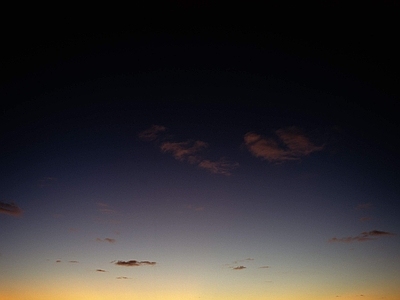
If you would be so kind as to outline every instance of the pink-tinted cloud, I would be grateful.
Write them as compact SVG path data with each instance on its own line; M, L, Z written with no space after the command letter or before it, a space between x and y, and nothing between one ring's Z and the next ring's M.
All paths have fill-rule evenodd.
M262 159L277 163L293 160L297 160L304 156L306 156L313 152L319 151L323 149L323 146L317 146L312 143L307 136L304 135L300 130L295 127L290 127L288 128L283 128L275 131L277 138L271 138L265 137L253 132L246 133L244 137L244 142L251 154Z
M363 232L357 236L352 236L340 238L336 238L336 237L330 239L329 242L341 242L346 243L357 242L361 242L365 241L374 240L379 237L384 236L393 236L396 234L390 232L375 230L374 230L367 232Z
M139 133L139 138L145 141L153 141L157 139L159 137L160 133L162 133L166 131L166 127L158 125L152 125L151 127Z
M142 266L147 265L151 265L151 266L156 264L156 262L146 261L128 260L130 261L118 261L114 262L114 264L119 266L134 267Z
M216 161L205 160L207 159L201 161L198 165L201 168L205 169L214 174L218 174L227 175L227 176L231 175L231 171L240 165L237 163L230 162L223 159Z
M0 213L9 215L17 217L22 215L23 212L16 204L12 203L8 203L0 202Z
M162 152L168 152L172 154L174 158L180 161L186 161L191 164L195 164L202 160L198 155L199 152L208 146L208 144L202 141L187 141L185 142L164 142L160 147Z
M102 239L100 238L96 238L96 241L103 242L103 241L106 242L111 243L115 243L116 241L115 239L111 238L106 238Z
M103 214L113 214L117 212L109 207L111 206L107 205L109 204L99 202L98 204L97 202L98 210L99 212Z
M231 175L231 171L237 167L239 163L230 162L223 158L216 161L212 161L204 158L200 153L209 146L206 142L198 140L189 140L181 142L177 142L169 141L164 138L160 146L160 150L165 153L170 153L176 160L199 166L199 167L208 171L214 174ZM164 126L154 125L153 126L139 134L139 136L142 140L149 141L154 141L158 139L160 134L167 130Z

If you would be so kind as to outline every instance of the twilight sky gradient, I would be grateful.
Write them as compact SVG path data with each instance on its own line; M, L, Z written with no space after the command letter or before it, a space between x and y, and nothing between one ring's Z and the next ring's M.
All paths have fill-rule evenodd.
M388 35L370 35L348 26L345 33L329 26L331 18L322 15L325 37L303 28L270 28L255 8L235 8L255 15L252 24L220 17L221 8L198 2L194 4L176 3L166 8L171 22L159 27L151 22L112 28L59 27L57 36L38 26L19 32L21 39L7 35L8 55L2 58L3 73L0 89L0 97L5 100L1 119L0 202L0 300L145 299L320 300L338 299L349 300L400 299L400 202L398 122L396 114L395 66L388 63L396 52ZM343 12L340 0L337 5L318 7L322 11ZM366 45L381 42L382 50L371 51ZM391 4L379 8L386 13Z

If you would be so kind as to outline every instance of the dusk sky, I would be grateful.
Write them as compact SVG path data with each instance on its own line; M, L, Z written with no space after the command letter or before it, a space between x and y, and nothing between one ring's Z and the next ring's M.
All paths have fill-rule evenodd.
M252 23L221 15L225 10L207 3L184 4L178 1L162 9L165 17L130 24L78 26L56 22L52 31L38 24L6 34L0 90L2 101L0 143L0 300L162 299L303 300L351 300L400 299L400 194L399 123L395 104L399 97L397 54L390 11L399 7L389 2L378 7L387 17L387 23L374 27L360 16L358 27L337 28L332 22L338 17L345 26L353 19L345 14L329 17L322 12L342 12L342 2L318 7L321 16L315 19L324 35L304 25L275 26L255 7L235 10L252 17Z

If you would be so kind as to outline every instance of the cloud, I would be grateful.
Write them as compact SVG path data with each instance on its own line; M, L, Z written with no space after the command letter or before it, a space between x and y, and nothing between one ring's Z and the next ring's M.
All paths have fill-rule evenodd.
M227 175L227 176L231 175L231 171L236 168L240 164L227 161L225 159L221 159L217 161L211 161L206 159L201 161L198 165L201 168L205 169L214 174L218 174Z
M198 157L197 153L204 149L208 147L208 144L202 141L187 141L185 142L164 142L160 147L162 152L170 152L174 158L180 161L186 161L192 164L198 163L202 160Z
M267 138L253 132L249 132L245 134L244 139L245 144L251 154L262 159L277 163L293 160L297 160L314 152L322 150L324 146L317 146L312 143L307 136L305 136L297 127L289 127L287 128L283 128L275 131L277 138Z
M161 152L171 154L176 160L195 165L210 172L210 173L226 175L231 175L231 171L237 167L239 163L230 162L224 158L214 161L204 158L200 153L209 146L206 142L199 140L190 140L178 142L170 141L163 137L163 141L160 146ZM143 132L139 133L139 137L143 140L148 141L154 141L158 139L160 134L166 131L165 126L153 125L148 129L144 130Z
M16 204L12 203L8 203L0 202L0 213L7 214L7 215L16 216L16 217L22 215L23 212Z
M111 243L115 243L116 241L115 239L111 238L106 238L102 239L100 238L96 238L96 241L103 242L103 241L106 242Z
M56 263L60 263L62 261L60 260L56 260Z
M270 266L262 266L258 268L265 269L270 268Z
M365 241L374 240L379 237L384 236L395 236L395 234L393 233L382 231L377 230L373 230L368 232L363 232L357 236L352 237L352 236L340 238L336 238L336 237L330 239L329 242L341 242L346 243L357 242L361 242Z
M396 234L392 233L383 231L373 230L374 231L366 232L361 233L363 234L367 234L371 236L393 236Z
M111 206L107 205L109 204L99 202L100 203L96 203L98 207L98 211L103 214L113 214L117 212L109 207Z
M246 269L246 267L241 265L242 266L233 267L233 270L241 270Z
M96 272L107 272L103 269L96 269Z
M69 261L69 263L79 263L79 261L74 260L70 260L72 261Z
M118 276L120 277L116 277L116 279L130 279L128 277L124 276Z
M130 260L128 261L120 261L112 262L116 265L121 266L132 267L136 267L146 265L155 265L156 263L157 262L146 261L142 261Z
M164 132L166 131L166 127L158 125L152 125L151 127L139 133L139 138L145 141L153 141L157 139L160 133Z

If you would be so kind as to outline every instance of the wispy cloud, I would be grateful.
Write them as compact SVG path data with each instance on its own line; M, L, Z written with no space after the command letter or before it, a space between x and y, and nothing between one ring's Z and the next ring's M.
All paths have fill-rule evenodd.
M236 270L241 270L246 269L246 267L241 265L241 266L234 267L231 269Z
M198 152L208 147L207 143L197 140L199 141L172 142L164 142L160 148L162 152L170 152L174 158L180 161L186 161L192 164L200 163L201 159L198 155Z
M204 158L201 154L205 149L209 147L208 143L200 140L189 140L176 142L164 139L164 140L159 147L162 152L171 154L175 159L182 162L186 162L190 164L196 165L200 168L204 169L214 174L231 175L232 170L238 167L238 163L231 162L224 158L215 161ZM150 128L139 133L139 138L146 141L156 141L161 133L162 133L167 129L163 126L153 125Z
M361 242L365 241L374 240L380 237L385 236L395 236L396 234L390 232L375 230L374 230L367 232L363 232L360 234L356 236L352 236L340 238L336 238L336 237L330 239L329 242L341 242L346 243L357 242Z
M115 243L116 241L115 239L111 238L106 238L102 239L100 238L96 238L96 241L102 242Z
M166 127L158 125L152 125L151 127L139 133L139 138L145 141L153 141L157 139L160 134L166 131Z
M96 203L98 207L98 211L103 214L113 214L117 212L114 209L110 208L110 206L108 204L100 202L99 202L97 203Z
M268 137L264 137L259 134L252 132L245 133L244 142L251 154L262 159L267 160L270 162L280 163L292 160L297 160L314 152L322 150L324 146L315 146L310 140L301 130L295 127L290 127L284 128L275 131L276 138Z
M70 260L69 263L79 263L79 261L75 260Z
M23 211L14 203L10 203L0 202L0 213L9 215L17 217L22 215Z
M116 279L131 279L129 277L123 276L118 276L120 277L116 277Z
M102 269L96 269L96 272L108 272L106 270Z
M238 167L239 165L240 164L234 162L230 162L224 159L221 159L217 161L211 161L206 159L201 161L198 165L201 168L205 169L214 174L230 175L232 174L232 170Z
M151 266L156 265L156 262L146 261L128 260L130 261L122 261L118 260L120 261L113 261L114 264L119 266L134 267L149 265Z
M62 261L60 260L56 260L56 263L60 263Z
M262 269L266 269L271 267L269 266L262 266L258 268Z

